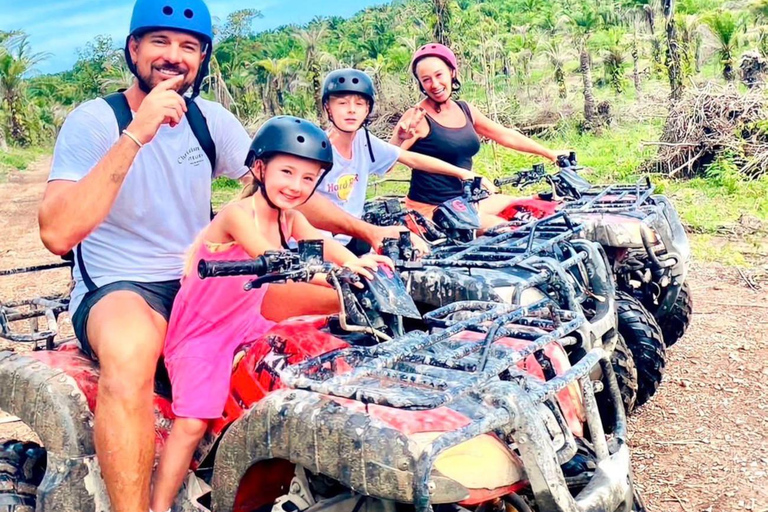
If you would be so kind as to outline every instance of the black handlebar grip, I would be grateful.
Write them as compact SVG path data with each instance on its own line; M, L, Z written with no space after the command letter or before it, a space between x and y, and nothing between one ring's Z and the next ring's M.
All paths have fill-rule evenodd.
M499 187L511 184L516 184L519 180L519 176L510 176L512 177L494 179L493 183L497 187Z
M251 275L262 276L268 272L268 265L265 257L259 257L253 260L227 261L212 261L200 260L198 267L198 276L202 279L213 277L242 276Z

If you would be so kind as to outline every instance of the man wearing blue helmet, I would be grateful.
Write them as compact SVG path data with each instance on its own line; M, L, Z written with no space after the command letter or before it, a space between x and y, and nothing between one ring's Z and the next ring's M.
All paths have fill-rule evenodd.
M99 359L101 370L94 430L98 459L114 512L148 512L149 492L154 450L153 381L166 330L169 312L178 288L186 250L210 220L211 181L218 176L241 178L248 172L244 164L251 139L237 119L219 104L197 98L212 49L211 15L202 0L136 0L124 52L135 78L134 84L123 93L86 102L70 113L57 139L49 181L39 213L41 237L48 250L62 255L74 249L74 281L70 307L74 329L84 352Z

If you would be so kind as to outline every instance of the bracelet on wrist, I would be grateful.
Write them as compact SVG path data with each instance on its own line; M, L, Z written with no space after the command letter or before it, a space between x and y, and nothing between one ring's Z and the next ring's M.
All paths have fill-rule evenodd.
M140 142L140 140L135 135L128 131L129 130L123 129L122 134L126 136L134 142L136 143L139 148L139 149L143 148L144 144Z

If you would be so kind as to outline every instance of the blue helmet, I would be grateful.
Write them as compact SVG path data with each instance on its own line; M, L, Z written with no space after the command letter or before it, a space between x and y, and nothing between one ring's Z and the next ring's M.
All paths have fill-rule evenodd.
M125 55L128 66L134 75L138 74L129 53L128 44L131 36L139 36L148 31L155 30L175 30L190 33L200 38L206 55L199 71L193 87L193 96L198 95L202 81L208 73L208 67L212 51L213 31L210 12L203 0L137 0L134 7L130 25L130 30L125 47Z

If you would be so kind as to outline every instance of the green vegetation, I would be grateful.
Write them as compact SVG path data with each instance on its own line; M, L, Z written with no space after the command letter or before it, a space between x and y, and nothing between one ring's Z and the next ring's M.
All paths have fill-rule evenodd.
M319 17L304 26L287 26L254 34L251 21L263 15L255 8L233 12L218 26L210 77L204 83L204 95L227 106L253 131L268 116L285 113L321 121L320 86L327 71L349 65L370 73L379 92L372 130L386 138L397 116L419 99L419 92L408 70L410 55L421 44L436 39L449 43L460 59L461 95L496 121L537 132L550 147L578 150L581 162L592 168L589 178L596 182L630 182L639 178L642 165L656 154L656 147L642 143L661 138L670 89L713 81L723 84L737 80L740 54L753 48L768 56L768 0L739 1L701 0L493 0L396 0L393 4L365 9L351 18ZM98 37L84 46L73 69L53 75L35 75L35 65L48 56L35 53L22 32L0 32L0 151L0 168L23 168L50 145L67 112L81 102L130 85L132 79L123 60L122 50L108 37ZM718 254L711 237L719 237L744 214L768 220L768 178L744 179L737 158L723 153L693 180L674 181L661 174L653 177L659 189L673 197L687 225L700 237L693 243L701 257ZM477 170L496 177L530 165L536 160L487 143L476 161ZM240 186L228 179L214 183L214 201L218 206L236 194ZM378 192L405 192L406 186L382 186ZM733 263L742 263L725 248L721 259ZM669 54L670 32L677 54ZM395 177L406 177L404 169L397 169Z
M7 172L13 169L26 170L31 163L49 152L48 147L28 147L26 148L12 147L5 151L0 151L0 183L4 180Z

